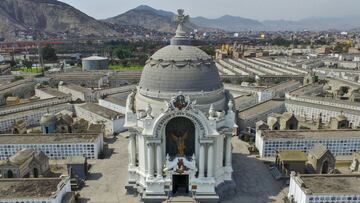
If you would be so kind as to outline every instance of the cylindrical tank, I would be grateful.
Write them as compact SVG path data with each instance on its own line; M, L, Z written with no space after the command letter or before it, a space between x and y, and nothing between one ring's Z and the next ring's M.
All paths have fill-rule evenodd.
M84 58L82 60L82 69L85 70L104 70L108 69L108 58L96 56L90 56L92 57Z

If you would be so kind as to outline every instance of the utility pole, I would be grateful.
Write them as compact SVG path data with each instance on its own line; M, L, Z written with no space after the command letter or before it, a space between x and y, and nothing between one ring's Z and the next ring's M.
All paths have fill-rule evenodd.
M40 43L39 41L37 46L38 52L38 66L41 66L37 68L41 68L42 74L42 76L45 76L44 64L43 59L41 52L41 48Z

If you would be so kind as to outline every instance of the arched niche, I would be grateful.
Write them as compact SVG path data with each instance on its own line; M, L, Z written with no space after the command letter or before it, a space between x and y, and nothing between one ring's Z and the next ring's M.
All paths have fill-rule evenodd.
M166 125L165 130L165 138L166 154L170 154L170 157L180 156L191 157L195 152L195 144L196 132L195 125L190 119L185 117L179 116L180 117L175 117L170 120Z

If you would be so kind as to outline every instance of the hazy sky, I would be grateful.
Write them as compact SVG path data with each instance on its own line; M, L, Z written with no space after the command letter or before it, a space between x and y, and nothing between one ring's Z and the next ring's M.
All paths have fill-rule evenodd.
M101 19L117 15L143 4L159 9L171 11L175 12L177 8L184 8L187 14L191 15L193 17L198 16L202 16L211 18L215 18L226 14L256 19L259 20L276 20L280 19L291 20L295 20L309 17L320 16L327 17L360 15L360 0L150 0L147 1L143 0L60 0L75 7L93 17Z

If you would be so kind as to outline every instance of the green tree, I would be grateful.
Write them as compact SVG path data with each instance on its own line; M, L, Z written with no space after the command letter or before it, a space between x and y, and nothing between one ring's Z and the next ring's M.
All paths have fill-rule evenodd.
M47 61L56 61L57 59L56 50L52 47L49 45L46 46L41 49L41 54L44 60Z
M115 54L119 59L123 59L130 58L133 56L131 51L129 49L123 48L117 48L115 52Z
M23 64L27 69L31 69L33 65L32 61L26 60L24 62L23 60Z
M211 56L215 56L215 48L212 46L204 46L199 48L201 49L209 55Z

